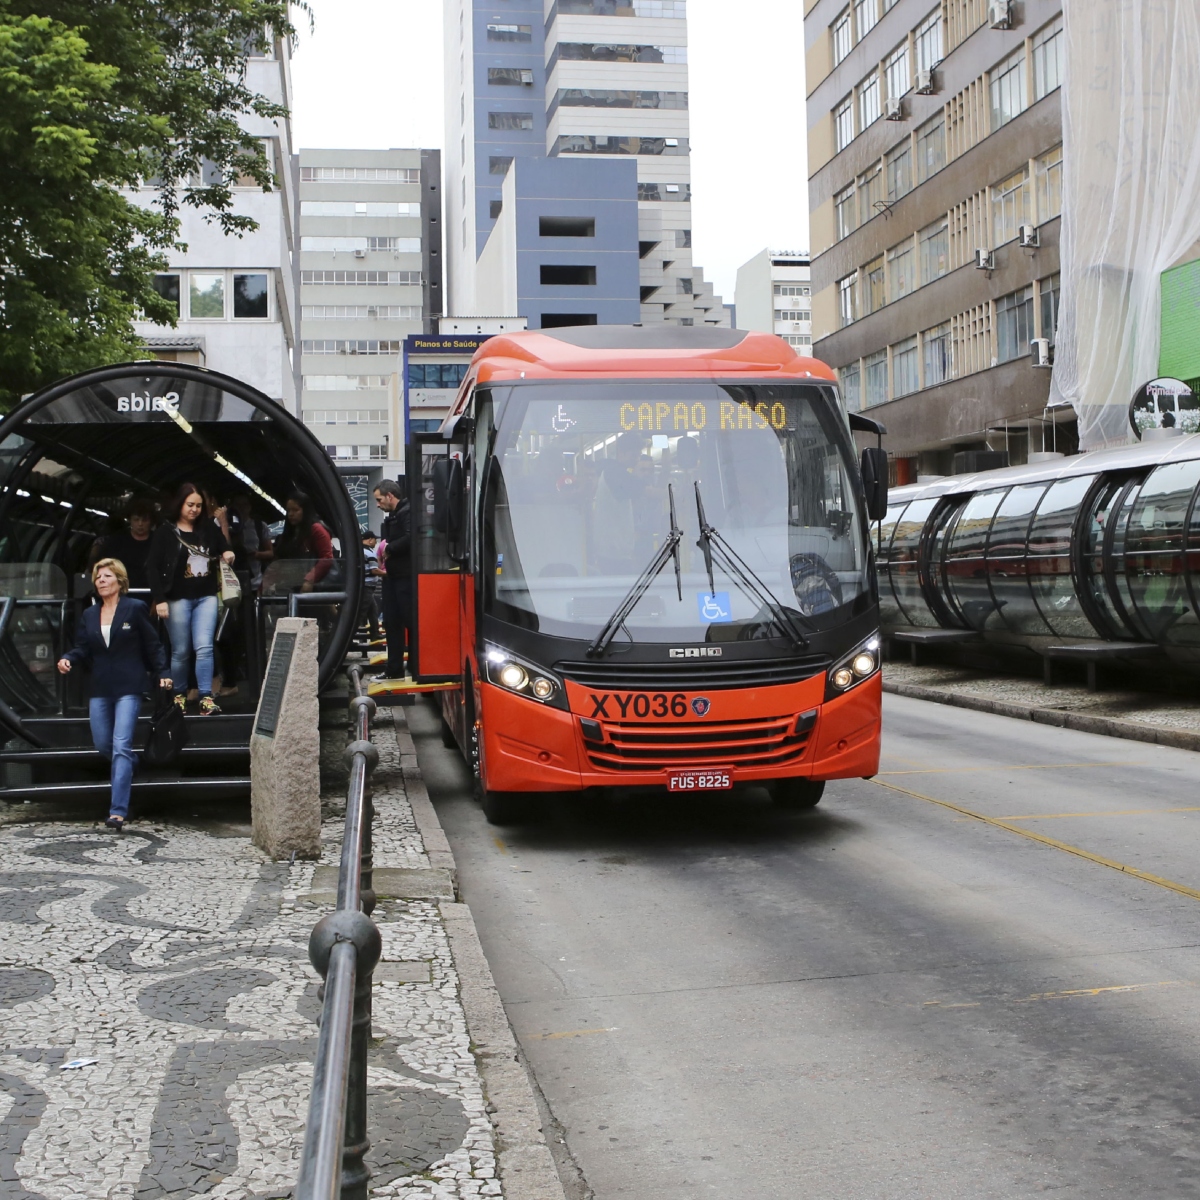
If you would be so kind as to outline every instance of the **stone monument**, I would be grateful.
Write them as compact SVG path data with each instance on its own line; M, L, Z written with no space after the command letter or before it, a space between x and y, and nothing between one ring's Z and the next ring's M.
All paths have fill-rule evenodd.
M278 620L250 740L251 767L252 841L274 859L315 859L319 857L321 823L319 753L318 622L308 618L288 617Z

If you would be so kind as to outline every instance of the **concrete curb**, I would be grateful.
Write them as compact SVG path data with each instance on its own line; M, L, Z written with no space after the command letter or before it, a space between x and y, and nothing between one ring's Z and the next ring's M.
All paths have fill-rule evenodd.
M890 682L885 679L882 687L884 692L959 708L1005 716L1051 726L1188 750L1200 751L1200 734L1187 731L1156 728L1148 725L1116 718L1013 703L957 692L906 683Z
M462 902L443 900L439 905L460 982L460 994L476 1059L482 1076L495 1131L498 1168L505 1200L565 1200L564 1189L547 1142L534 1092L484 954L470 910ZM419 773L414 744L402 709L392 709L407 796L432 867L448 870L452 879L457 879L453 854Z

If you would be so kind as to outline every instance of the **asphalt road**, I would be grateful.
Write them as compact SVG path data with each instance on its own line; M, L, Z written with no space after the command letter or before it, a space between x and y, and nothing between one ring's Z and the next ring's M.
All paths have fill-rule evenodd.
M818 811L781 814L762 792L697 800L556 805L537 824L497 832L470 799L465 767L437 741L436 716L424 705L408 710L429 789L456 855L462 885L513 1027L574 1159L597 1200L964 1198L1200 1197L1200 756L888 696L884 762L878 780L830 784Z

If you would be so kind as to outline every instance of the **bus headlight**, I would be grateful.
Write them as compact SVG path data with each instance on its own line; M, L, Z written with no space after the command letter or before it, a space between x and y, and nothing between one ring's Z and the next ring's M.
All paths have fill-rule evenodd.
M872 676L879 670L880 660L880 637L878 633L870 636L832 666L827 673L826 701L844 693Z
M487 680L509 691L548 705L567 710L564 686L555 674L542 667L520 658L503 648L490 644L485 647L483 662Z

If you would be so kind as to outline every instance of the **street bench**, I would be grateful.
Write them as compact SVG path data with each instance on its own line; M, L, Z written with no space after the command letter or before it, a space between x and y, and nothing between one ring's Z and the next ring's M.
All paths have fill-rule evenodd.
M1087 671L1087 687L1090 693L1098 690L1098 666L1103 663L1160 658L1163 653L1158 646L1140 642L1098 642L1094 643L1051 645L1042 650L1044 658L1044 682L1048 687L1054 684L1054 662L1083 662Z
M893 645L897 643L909 645L912 665L919 665L920 653L922 648L972 643L978 643L981 639L975 631L962 629L940 629L906 629L889 632L886 637Z

